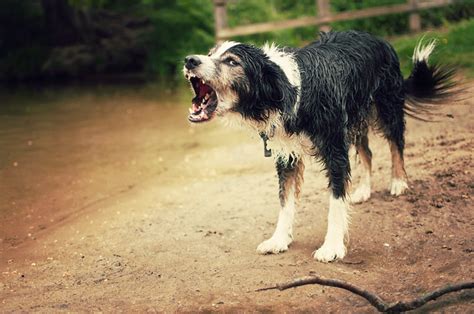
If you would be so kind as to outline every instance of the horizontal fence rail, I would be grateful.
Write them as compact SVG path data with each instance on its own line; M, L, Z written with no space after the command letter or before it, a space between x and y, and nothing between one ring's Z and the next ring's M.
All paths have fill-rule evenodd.
M411 13L409 19L410 30L418 32L421 28L421 21L417 11L426 9L446 6L454 3L454 0L431 0L427 1L411 0L403 4L383 6L332 14L329 10L330 4L330 0L317 0L316 4L318 8L318 15L280 21L260 23L238 26L231 28L227 27L227 19L226 0L214 0L215 28L217 42L221 42L232 37L273 31L306 26L324 26L326 31L328 29L327 24L334 22L351 20L391 14L408 12Z

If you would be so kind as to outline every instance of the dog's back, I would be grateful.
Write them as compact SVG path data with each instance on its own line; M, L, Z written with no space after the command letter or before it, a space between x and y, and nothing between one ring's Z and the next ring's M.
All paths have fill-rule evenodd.
M404 94L403 89L403 77L400 71L398 58L393 48L385 41L364 32L349 31L345 32L338 32L322 33L320 40L316 41L301 49L294 52L301 70L301 99L299 107L303 114L315 117L311 124L315 126L317 133L320 134L329 128L338 127L347 127L353 133L366 126L373 110L373 105L378 104L382 106L381 111L392 111L396 108L403 111ZM300 127L307 127L309 123L305 122ZM317 104L313 103L317 98Z

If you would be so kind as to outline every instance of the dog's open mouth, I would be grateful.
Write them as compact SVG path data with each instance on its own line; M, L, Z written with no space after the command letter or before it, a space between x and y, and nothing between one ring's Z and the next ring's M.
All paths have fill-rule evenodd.
M192 99L192 106L189 110L190 114L188 117L189 121L196 123L199 122L209 121L214 117L218 102L216 92L212 88L212 87L205 83L205 81L197 77L190 77L189 80L194 91L196 96Z

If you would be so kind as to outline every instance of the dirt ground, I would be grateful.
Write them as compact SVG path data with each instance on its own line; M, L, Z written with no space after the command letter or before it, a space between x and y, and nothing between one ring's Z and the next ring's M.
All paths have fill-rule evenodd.
M408 119L407 125L406 166L410 182L410 192L396 199L388 194L390 162L388 145L379 137L371 135L371 147L374 154L373 195L367 203L353 206L348 254L344 261L326 264L316 262L310 255L322 243L325 232L328 201L325 178L316 162L308 165L295 228L295 241L288 252L278 255L259 256L255 250L258 244L272 234L279 208L276 178L272 159L264 158L262 143L256 134L230 129L216 122L194 127L186 122L188 100L175 100L171 94L158 100L142 92L119 90L113 93L82 92L73 96L67 94L27 97L7 101L23 102L20 110L3 110L0 116L0 233L1 257L0 311L154 311L165 312L198 311L375 312L364 299L335 288L310 286L284 291L254 292L260 288L314 272L322 276L345 280L378 293L387 300L405 299L449 283L474 279L474 216L473 193L474 101L471 97L459 104L444 106L439 123L424 123ZM423 307L420 311L474 312L474 292L462 292L446 296ZM353 164L353 182L357 182L360 169ZM474 96L474 85L471 81L468 95Z

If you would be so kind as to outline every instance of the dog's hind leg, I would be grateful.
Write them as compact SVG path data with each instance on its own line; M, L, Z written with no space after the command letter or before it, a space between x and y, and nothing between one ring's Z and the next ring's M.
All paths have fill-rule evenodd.
M322 262L330 262L334 260L344 258L346 251L344 241L348 232L349 216L349 205L348 198L346 194L350 175L350 166L348 153L349 147L348 142L344 134L333 133L330 141L326 141L319 149L320 154L327 170L331 189L329 202L328 223L327 231L323 245L313 253L314 258Z
M369 129L365 128L362 133L357 139L355 145L360 161L363 171L361 179L359 185L351 195L351 203L359 203L367 201L370 197L371 193L371 177L372 157L372 153L369 147L368 138L367 134Z
M403 194L408 188L407 179L407 175L404 166L403 150L397 142L389 139L390 151L391 149L392 169L392 177L390 187L390 191L391 195L397 196Z
M404 99L401 95L402 91L397 92L395 91L381 91L375 97L375 103L377 108L379 125L389 143L391 153L392 167L390 190L390 194L397 196L404 193L408 189L407 176L404 166L404 159L403 154L405 141L404 137L405 127L404 113L403 109L404 105Z
M296 158L291 155L287 158L279 156L276 162L276 167L279 179L279 195L281 206L281 208L276 228L272 237L258 245L257 252L263 254L283 252L287 250L293 239L293 225L295 213L295 204L299 196L303 182L304 164L302 158Z

